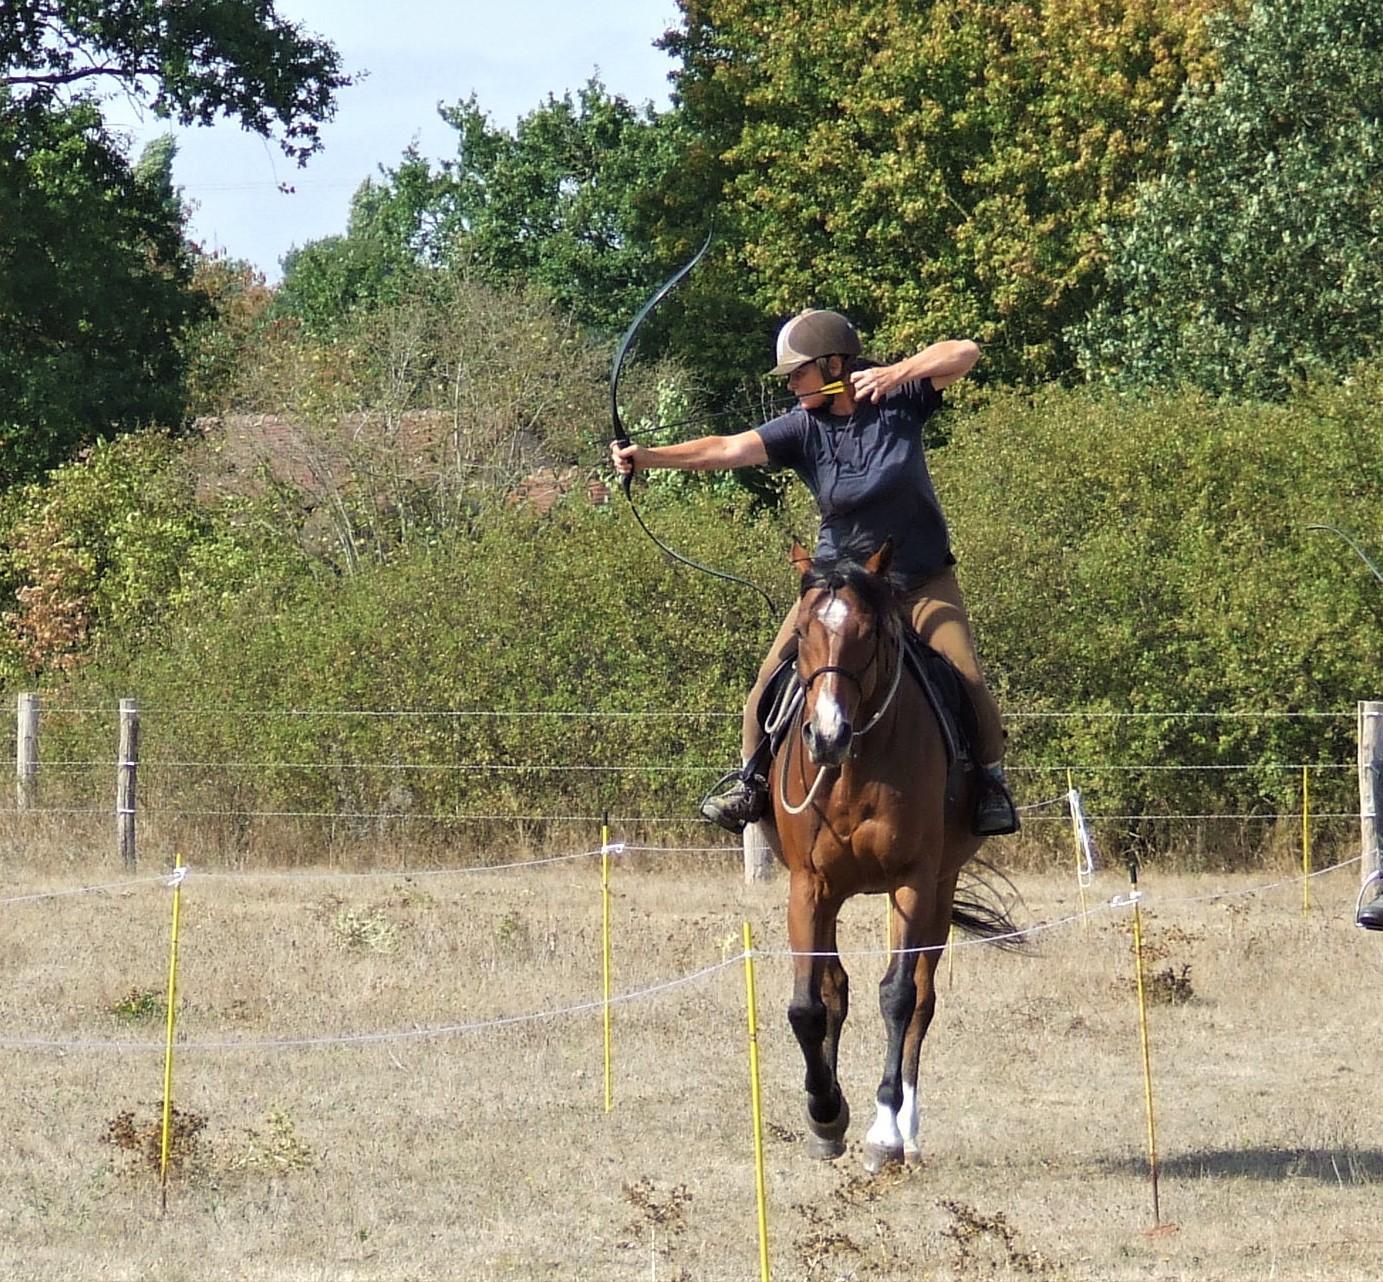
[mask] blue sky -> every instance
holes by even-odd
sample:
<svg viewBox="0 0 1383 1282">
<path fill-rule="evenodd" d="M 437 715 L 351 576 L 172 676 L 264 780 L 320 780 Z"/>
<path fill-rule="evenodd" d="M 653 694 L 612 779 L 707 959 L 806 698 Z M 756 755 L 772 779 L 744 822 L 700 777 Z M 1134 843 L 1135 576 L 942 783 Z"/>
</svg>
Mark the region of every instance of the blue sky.
<svg viewBox="0 0 1383 1282">
<path fill-rule="evenodd" d="M 666 107 L 672 60 L 652 42 L 679 19 L 674 0 L 605 0 L 599 5 L 547 0 L 507 0 L 502 4 L 455 0 L 278 0 L 279 15 L 336 44 L 347 71 L 369 73 L 340 95 L 337 116 L 323 131 L 324 149 L 300 170 L 273 145 L 229 122 L 202 129 L 174 129 L 179 146 L 174 179 L 194 209 L 190 234 L 206 248 L 249 260 L 276 281 L 280 257 L 293 245 L 343 231 L 351 193 L 382 164 L 393 165 L 411 141 L 433 160 L 453 155 L 455 134 L 437 118 L 437 103 L 455 103 L 474 93 L 495 124 L 508 128 L 552 94 L 576 90 L 596 73 L 610 91 L 638 103 Z M 111 124 L 129 131 L 134 149 L 170 127 L 164 122 L 138 116 L 128 103 L 114 99 L 107 107 Z M 280 193 L 279 183 L 292 185 L 293 194 Z"/>
</svg>

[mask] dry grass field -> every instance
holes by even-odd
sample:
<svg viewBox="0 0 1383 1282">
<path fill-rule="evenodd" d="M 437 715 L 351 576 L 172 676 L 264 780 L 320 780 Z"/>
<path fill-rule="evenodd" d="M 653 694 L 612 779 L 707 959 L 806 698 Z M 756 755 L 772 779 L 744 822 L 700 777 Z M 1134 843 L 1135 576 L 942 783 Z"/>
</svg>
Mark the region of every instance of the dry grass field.
<svg viewBox="0 0 1383 1282">
<path fill-rule="evenodd" d="M 614 1009 L 614 1111 L 603 1104 L 599 860 L 503 871 L 364 877 L 317 873 L 215 873 L 196 864 L 184 886 L 175 1169 L 164 1214 L 148 1143 L 159 1111 L 170 892 L 156 882 L 16 903 L 16 895 L 113 879 L 108 859 L 9 835 L 3 843 L 3 1091 L 0 1274 L 9 1279 L 575 1279 L 724 1282 L 758 1277 L 741 922 L 756 930 L 771 1270 L 776 1279 L 1360 1279 L 1380 1276 L 1382 939 L 1353 929 L 1354 869 L 1319 878 L 1306 920 L 1297 883 L 1247 894 L 1274 875 L 1143 876 L 1164 1232 L 1153 1234 L 1128 911 L 1106 906 L 1128 887 L 1121 875 L 1100 874 L 1091 918 L 1040 932 L 1027 956 L 966 944 L 942 968 L 941 1009 L 923 1057 L 924 1163 L 866 1177 L 857 1156 L 881 1067 L 882 1031 L 875 998 L 884 918 L 878 898 L 850 905 L 841 936 L 854 987 L 841 1071 L 855 1114 L 850 1153 L 836 1164 L 813 1164 L 801 1150 L 801 1063 L 785 1019 L 784 882 L 745 888 L 733 859 L 683 854 L 620 856 L 612 876 L 615 991 L 649 992 Z M 1049 873 L 1017 876 L 1025 923 L 1064 919 L 1078 909 L 1074 880 Z M 395 1035 L 344 1044 L 331 1039 L 364 1032 Z"/>
</svg>

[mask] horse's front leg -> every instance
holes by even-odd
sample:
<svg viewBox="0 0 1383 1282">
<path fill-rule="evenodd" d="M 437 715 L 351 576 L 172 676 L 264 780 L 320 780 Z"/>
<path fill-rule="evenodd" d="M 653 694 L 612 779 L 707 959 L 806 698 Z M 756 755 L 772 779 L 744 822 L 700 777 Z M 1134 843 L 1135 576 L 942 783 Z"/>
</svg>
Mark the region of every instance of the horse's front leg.
<svg viewBox="0 0 1383 1282">
<path fill-rule="evenodd" d="M 897 959 L 912 970 L 912 1008 L 907 1007 L 905 986 L 894 994 L 895 1008 L 905 1020 L 900 1069 L 896 1095 L 890 1085 L 889 1069 L 893 1061 L 889 1058 L 880 1090 L 880 1113 L 875 1125 L 879 1128 L 880 1149 L 887 1149 L 881 1160 L 896 1160 L 897 1151 L 893 1146 L 892 1133 L 883 1108 L 886 1087 L 888 1102 L 899 1101 L 891 1114 L 901 1142 L 901 1158 L 908 1162 L 920 1161 L 919 1126 L 920 1112 L 917 1085 L 921 1046 L 935 1014 L 937 1000 L 935 978 L 949 931 L 954 882 L 952 877 L 931 897 L 930 914 L 922 915 L 922 897 L 913 892 L 900 892 L 902 904 L 895 898 L 894 938 L 902 936 L 907 929 L 900 919 L 911 914 L 921 923 L 916 935 L 915 954 Z M 881 1005 L 888 987 L 888 975 L 881 987 Z"/>
<path fill-rule="evenodd" d="M 805 1088 L 807 1096 L 808 1150 L 812 1156 L 829 1160 L 841 1156 L 845 1150 L 844 1137 L 849 1123 L 849 1110 L 837 1081 L 835 1065 L 839 1036 L 848 1006 L 848 991 L 844 971 L 834 953 L 836 905 L 827 901 L 818 879 L 805 871 L 792 873 L 788 909 L 788 935 L 793 954 L 794 988 L 788 1011 L 789 1022 L 800 1045 L 806 1065 Z"/>
<path fill-rule="evenodd" d="M 880 1006 L 887 1034 L 884 1071 L 877 1094 L 875 1120 L 866 1137 L 863 1163 L 872 1173 L 891 1163 L 914 1159 L 919 1155 L 916 1083 L 920 1044 L 935 1010 L 934 975 L 946 932 L 937 928 L 938 898 L 904 886 L 893 895 L 892 930 L 894 949 L 880 987 Z"/>
</svg>

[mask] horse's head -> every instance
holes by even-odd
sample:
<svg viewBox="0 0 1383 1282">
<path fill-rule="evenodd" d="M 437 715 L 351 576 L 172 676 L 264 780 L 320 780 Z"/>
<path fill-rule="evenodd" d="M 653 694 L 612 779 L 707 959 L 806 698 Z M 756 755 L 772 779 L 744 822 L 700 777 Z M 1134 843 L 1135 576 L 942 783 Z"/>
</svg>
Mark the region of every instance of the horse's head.
<svg viewBox="0 0 1383 1282">
<path fill-rule="evenodd" d="M 791 557 L 801 576 L 801 594 L 796 617 L 797 669 L 806 689 L 802 723 L 806 746 L 812 758 L 821 765 L 839 765 L 851 756 L 855 736 L 861 732 L 862 715 L 884 690 L 880 653 L 894 606 L 894 588 L 885 576 L 893 547 L 889 540 L 862 564 L 849 559 L 816 562 L 795 542 Z"/>
</svg>

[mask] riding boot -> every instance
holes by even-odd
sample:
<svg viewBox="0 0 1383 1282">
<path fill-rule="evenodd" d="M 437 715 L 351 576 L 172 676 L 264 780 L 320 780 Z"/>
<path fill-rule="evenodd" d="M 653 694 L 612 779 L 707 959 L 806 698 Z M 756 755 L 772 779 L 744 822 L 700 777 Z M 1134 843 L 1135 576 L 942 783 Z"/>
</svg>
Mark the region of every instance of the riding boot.
<svg viewBox="0 0 1383 1282">
<path fill-rule="evenodd" d="M 1383 931 L 1383 889 L 1378 894 L 1372 901 L 1361 908 L 1356 918 L 1356 924 L 1368 930 Z"/>
<path fill-rule="evenodd" d="M 1007 783 L 1002 763 L 995 763 L 981 767 L 979 774 L 979 791 L 976 803 L 974 822 L 974 835 L 985 837 L 1013 834 L 1019 830 L 1020 822 Z"/>
<path fill-rule="evenodd" d="M 735 834 L 742 833 L 746 826 L 759 820 L 765 811 L 768 799 L 767 781 L 764 776 L 753 771 L 751 764 L 722 777 L 702 800 L 699 809 L 703 818 Z"/>
</svg>

